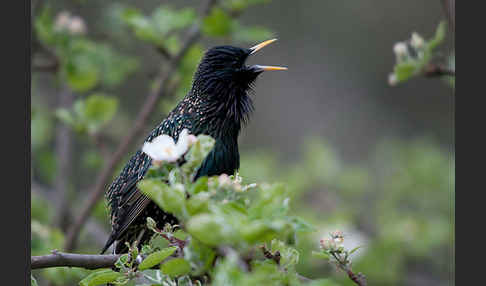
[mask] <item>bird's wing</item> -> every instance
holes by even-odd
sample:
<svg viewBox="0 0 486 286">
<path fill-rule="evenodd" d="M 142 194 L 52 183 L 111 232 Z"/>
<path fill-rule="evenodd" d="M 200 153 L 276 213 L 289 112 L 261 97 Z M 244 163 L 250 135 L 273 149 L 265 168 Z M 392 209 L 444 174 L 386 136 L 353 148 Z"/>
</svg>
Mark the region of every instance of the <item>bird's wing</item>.
<svg viewBox="0 0 486 286">
<path fill-rule="evenodd" d="M 139 150 L 130 160 L 117 178 L 110 186 L 107 197 L 111 210 L 111 214 L 112 232 L 102 252 L 102 253 L 116 240 L 123 234 L 130 225 L 143 211 L 150 201 L 150 199 L 142 194 L 138 189 L 136 185 L 143 177 L 150 166 L 151 162 L 151 159 Z"/>
<path fill-rule="evenodd" d="M 112 232 L 102 252 L 103 254 L 109 246 L 116 240 L 120 238 L 137 217 L 141 214 L 150 202 L 150 199 L 141 193 L 135 185 L 142 179 L 149 168 L 152 160 L 144 153 L 139 150 L 129 161 L 115 181 L 111 184 L 106 196 L 111 209 L 111 216 Z M 183 128 L 191 127 L 180 120 L 179 115 L 175 112 L 171 112 L 163 122 L 149 134 L 145 141 L 150 142 L 154 138 L 162 134 L 168 135 L 172 137 L 176 140 L 178 139 L 178 134 Z M 179 119 L 180 124 L 177 127 L 175 124 Z M 179 106 L 175 110 L 183 107 Z"/>
</svg>

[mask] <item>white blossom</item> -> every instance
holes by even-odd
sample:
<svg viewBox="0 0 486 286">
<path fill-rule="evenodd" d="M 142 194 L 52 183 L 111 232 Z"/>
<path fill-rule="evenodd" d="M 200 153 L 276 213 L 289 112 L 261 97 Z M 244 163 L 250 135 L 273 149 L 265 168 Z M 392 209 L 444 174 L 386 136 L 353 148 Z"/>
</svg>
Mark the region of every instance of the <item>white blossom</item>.
<svg viewBox="0 0 486 286">
<path fill-rule="evenodd" d="M 72 17 L 68 27 L 69 32 L 72 34 L 85 34 L 87 29 L 85 23 L 83 19 L 77 16 L 73 17 Z"/>
<path fill-rule="evenodd" d="M 222 186 L 228 186 L 232 184 L 233 182 L 227 174 L 221 174 L 218 178 L 219 185 Z"/>
<path fill-rule="evenodd" d="M 403 57 L 407 55 L 408 53 L 408 49 L 405 43 L 401 42 L 398 42 L 397 44 L 396 42 L 393 48 L 394 53 L 399 57 Z"/>
<path fill-rule="evenodd" d="M 184 129 L 180 134 L 177 144 L 174 142 L 173 138 L 169 136 L 164 134 L 159 136 L 155 138 L 150 142 L 145 142 L 142 151 L 150 157 L 156 162 L 164 161 L 167 162 L 173 162 L 177 161 L 180 157 L 186 153 L 190 145 L 191 145 L 198 139 L 193 135 L 189 135 L 188 129 Z"/>
<path fill-rule="evenodd" d="M 85 34 L 87 30 L 86 25 L 84 21 L 81 17 L 77 16 L 73 16 L 67 11 L 61 11 L 57 16 L 55 22 L 55 29 L 58 31 L 66 31 L 71 34 L 75 35 L 80 34 Z"/>
<path fill-rule="evenodd" d="M 410 42 L 413 48 L 418 49 L 422 48 L 424 44 L 424 40 L 418 33 L 414 32 L 413 34 L 412 32 L 411 42 Z"/>
<path fill-rule="evenodd" d="M 389 75 L 388 80 L 389 85 L 393 86 L 397 84 L 398 82 L 396 75 L 393 73 Z"/>
</svg>

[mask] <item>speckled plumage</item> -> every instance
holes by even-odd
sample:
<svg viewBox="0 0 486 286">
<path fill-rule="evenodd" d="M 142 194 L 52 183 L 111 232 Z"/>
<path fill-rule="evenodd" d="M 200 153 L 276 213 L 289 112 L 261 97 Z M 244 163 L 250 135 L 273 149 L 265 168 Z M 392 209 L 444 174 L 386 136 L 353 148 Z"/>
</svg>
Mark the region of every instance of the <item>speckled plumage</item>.
<svg viewBox="0 0 486 286">
<path fill-rule="evenodd" d="M 181 131 L 186 128 L 194 135 L 205 134 L 212 136 L 216 141 L 215 146 L 199 168 L 196 177 L 216 175 L 224 173 L 233 174 L 239 167 L 238 137 L 242 124 L 246 123 L 249 115 L 253 109 L 251 98 L 247 94 L 256 78 L 262 71 L 245 65 L 245 61 L 252 49 L 244 49 L 228 46 L 221 46 L 210 49 L 203 58 L 194 76 L 192 88 L 184 98 L 169 114 L 165 120 L 149 134 L 145 141 L 149 142 L 161 134 L 166 134 L 177 140 Z M 173 216 L 163 211 L 146 197 L 139 192 L 136 185 L 144 176 L 151 164 L 151 159 L 144 153 L 139 150 L 133 155 L 120 174 L 110 186 L 106 195 L 110 208 L 112 232 L 102 252 L 104 252 L 115 241 L 115 253 L 121 253 L 126 251 L 125 241 L 132 242 L 136 239 L 142 244 L 151 237 L 148 231 L 143 232 L 146 228 L 146 217 L 151 216 L 157 223 L 159 228 L 163 227 L 165 223 L 176 224 L 178 220 Z"/>
</svg>

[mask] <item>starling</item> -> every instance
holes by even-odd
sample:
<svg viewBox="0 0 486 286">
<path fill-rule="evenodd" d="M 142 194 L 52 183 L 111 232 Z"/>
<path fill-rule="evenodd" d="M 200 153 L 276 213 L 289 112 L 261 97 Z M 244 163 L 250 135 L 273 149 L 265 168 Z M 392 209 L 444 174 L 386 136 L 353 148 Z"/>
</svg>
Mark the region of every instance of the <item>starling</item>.
<svg viewBox="0 0 486 286">
<path fill-rule="evenodd" d="M 223 174 L 233 174 L 239 167 L 239 155 L 237 139 L 241 128 L 248 120 L 253 108 L 252 100 L 248 94 L 252 87 L 255 80 L 263 71 L 278 70 L 287 70 L 283 67 L 254 65 L 249 67 L 244 63 L 250 55 L 276 40 L 272 39 L 261 43 L 251 48 L 240 48 L 232 46 L 218 46 L 210 49 L 206 52 L 195 73 L 191 89 L 188 93 L 169 114 L 165 120 L 149 134 L 144 142 L 150 142 L 156 137 L 162 134 L 170 135 L 176 142 L 180 133 L 184 129 L 188 129 L 190 134 L 204 134 L 209 135 L 215 139 L 215 146 L 198 169 L 195 180 L 199 177 Z M 137 183 L 142 179 L 151 165 L 151 159 L 139 149 L 131 158 L 119 175 L 111 184 L 106 195 L 110 208 L 112 231 L 108 240 L 102 251 L 103 254 L 114 242 L 114 253 L 122 253 L 127 251 L 125 242 L 133 243 L 136 239 L 141 245 L 150 239 L 151 235 L 146 229 L 146 217 L 152 217 L 160 228 L 167 223 L 173 225 L 178 223 L 176 217 L 162 210 L 153 202 L 137 189 Z"/>
</svg>

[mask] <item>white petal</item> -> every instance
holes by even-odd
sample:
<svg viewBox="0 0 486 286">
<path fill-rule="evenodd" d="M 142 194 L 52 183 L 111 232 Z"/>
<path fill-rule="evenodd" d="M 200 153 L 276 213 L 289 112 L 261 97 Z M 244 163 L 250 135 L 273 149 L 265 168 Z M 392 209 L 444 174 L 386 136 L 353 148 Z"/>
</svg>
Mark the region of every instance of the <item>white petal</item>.
<svg viewBox="0 0 486 286">
<path fill-rule="evenodd" d="M 176 153 L 179 155 L 177 156 L 182 156 L 187 150 L 189 146 L 188 130 L 186 129 L 185 129 L 180 133 L 178 141 L 175 148 L 176 148 Z"/>
<path fill-rule="evenodd" d="M 175 146 L 175 144 L 173 138 L 167 135 L 163 134 L 155 138 L 150 142 L 153 144 L 155 144 L 161 147 Z"/>
<path fill-rule="evenodd" d="M 158 161 L 162 160 L 161 158 L 163 155 L 163 153 L 161 148 L 157 148 L 157 145 L 147 142 L 143 145 L 142 151 L 145 153 L 150 157 L 155 160 L 159 160 Z"/>
<path fill-rule="evenodd" d="M 160 161 L 167 161 L 167 158 L 172 155 L 167 153 L 175 153 L 175 145 L 174 141 L 170 136 L 164 135 L 160 135 L 152 140 L 152 142 L 145 142 L 142 151 L 155 160 Z"/>
</svg>

